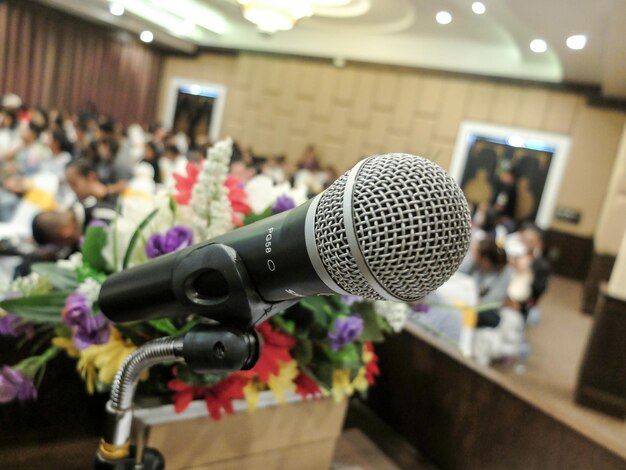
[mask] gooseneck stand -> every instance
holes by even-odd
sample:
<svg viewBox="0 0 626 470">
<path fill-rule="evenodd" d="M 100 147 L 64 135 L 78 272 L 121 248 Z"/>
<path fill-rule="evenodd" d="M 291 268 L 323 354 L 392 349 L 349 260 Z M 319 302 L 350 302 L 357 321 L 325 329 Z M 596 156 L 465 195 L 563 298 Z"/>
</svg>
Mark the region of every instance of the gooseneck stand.
<svg viewBox="0 0 626 470">
<path fill-rule="evenodd" d="M 130 445 L 134 394 L 138 380 L 142 373 L 153 365 L 164 363 L 184 363 L 198 373 L 219 372 L 233 372 L 239 370 L 247 370 L 254 367 L 260 354 L 260 343 L 254 330 L 244 331 L 231 327 L 219 325 L 203 325 L 194 328 L 183 336 L 159 338 L 144 344 L 133 352 L 126 360 L 118 371 L 113 382 L 109 400 L 106 406 L 106 414 L 105 428 L 96 456 L 95 469 L 100 470 L 108 469 L 123 470 L 159 470 L 164 468 L 164 459 L 157 450 L 148 448 L 144 450 Z"/>
</svg>

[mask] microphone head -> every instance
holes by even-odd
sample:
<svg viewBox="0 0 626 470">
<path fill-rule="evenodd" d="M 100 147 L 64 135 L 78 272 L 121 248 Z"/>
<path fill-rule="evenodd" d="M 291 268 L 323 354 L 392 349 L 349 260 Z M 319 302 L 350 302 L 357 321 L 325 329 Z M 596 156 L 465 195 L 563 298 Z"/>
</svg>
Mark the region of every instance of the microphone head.
<svg viewBox="0 0 626 470">
<path fill-rule="evenodd" d="M 314 200 L 308 214 L 306 225 L 307 248 L 317 273 L 328 286 L 335 291 L 369 298 L 410 302 L 420 299 L 443 284 L 458 268 L 469 247 L 471 226 L 468 205 L 460 187 L 441 167 L 424 158 L 408 154 L 395 153 L 369 157 L 344 174 Z"/>
</svg>

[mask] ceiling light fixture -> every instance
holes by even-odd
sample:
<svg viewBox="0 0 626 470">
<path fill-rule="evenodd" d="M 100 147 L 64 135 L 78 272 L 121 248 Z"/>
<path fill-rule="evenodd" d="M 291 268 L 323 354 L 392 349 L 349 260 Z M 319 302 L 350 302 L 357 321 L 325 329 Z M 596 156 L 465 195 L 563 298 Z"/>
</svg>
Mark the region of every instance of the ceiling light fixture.
<svg viewBox="0 0 626 470">
<path fill-rule="evenodd" d="M 109 10 L 112 15 L 117 16 L 121 16 L 124 14 L 125 10 L 124 6 L 122 4 L 115 2 L 113 2 L 109 4 Z"/>
<path fill-rule="evenodd" d="M 475 14 L 480 15 L 484 14 L 486 10 L 484 3 L 477 1 L 472 3 L 472 10 Z"/>
<path fill-rule="evenodd" d="M 546 51 L 547 49 L 547 44 L 544 40 L 540 39 L 535 39 L 530 42 L 530 50 L 536 53 L 542 53 Z"/>
<path fill-rule="evenodd" d="M 587 38 L 585 35 L 579 34 L 580 35 L 575 35 L 568 37 L 566 41 L 566 45 L 571 49 L 576 50 L 580 50 L 584 48 L 586 46 Z"/>
<path fill-rule="evenodd" d="M 440 24 L 444 25 L 449 24 L 452 20 L 452 16 L 449 12 L 445 11 L 441 11 L 436 14 L 436 21 Z"/>
<path fill-rule="evenodd" d="M 249 21 L 257 25 L 260 30 L 267 32 L 275 32 L 281 30 L 288 30 L 292 28 L 298 20 L 312 15 L 312 0 L 236 0 L 242 5 L 244 17 Z"/>
<path fill-rule="evenodd" d="M 154 36 L 152 32 L 148 30 L 143 30 L 140 35 L 140 39 L 142 42 L 149 43 L 153 41 L 154 37 Z"/>
</svg>

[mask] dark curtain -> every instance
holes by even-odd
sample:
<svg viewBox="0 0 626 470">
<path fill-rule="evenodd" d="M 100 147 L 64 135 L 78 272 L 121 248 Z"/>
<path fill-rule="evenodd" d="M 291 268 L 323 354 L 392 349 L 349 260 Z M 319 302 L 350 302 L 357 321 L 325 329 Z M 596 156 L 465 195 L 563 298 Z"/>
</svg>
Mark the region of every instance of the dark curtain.
<svg viewBox="0 0 626 470">
<path fill-rule="evenodd" d="M 154 118 L 163 55 L 157 50 L 133 41 L 116 41 L 113 31 L 78 18 L 23 0 L 0 1 L 0 94 L 11 92 L 19 95 L 27 105 L 77 112 L 82 111 L 89 100 L 95 104 L 99 112 L 110 115 L 116 120 L 127 124 L 134 121 L 145 123 L 151 122 Z"/>
</svg>

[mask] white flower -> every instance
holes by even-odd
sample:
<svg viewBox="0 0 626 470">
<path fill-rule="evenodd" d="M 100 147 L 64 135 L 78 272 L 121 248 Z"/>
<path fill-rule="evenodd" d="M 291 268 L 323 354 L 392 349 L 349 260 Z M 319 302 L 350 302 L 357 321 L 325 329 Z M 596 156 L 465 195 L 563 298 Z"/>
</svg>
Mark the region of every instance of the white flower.
<svg viewBox="0 0 626 470">
<path fill-rule="evenodd" d="M 98 298 L 101 286 L 102 285 L 92 278 L 87 278 L 84 282 L 79 285 L 76 292 L 81 294 L 85 296 L 90 302 L 94 303 Z"/>
<path fill-rule="evenodd" d="M 387 301 L 376 301 L 374 305 L 376 312 L 384 318 L 389 323 L 393 330 L 396 333 L 401 331 L 407 318 L 409 308 L 406 304 L 402 303 Z"/>
<path fill-rule="evenodd" d="M 75 270 L 83 265 L 83 260 L 82 253 L 78 252 L 70 255 L 68 259 L 62 259 L 56 261 L 56 265 L 61 268 L 71 270 Z"/>
<path fill-rule="evenodd" d="M 52 287 L 48 279 L 39 275 L 38 273 L 33 272 L 28 275 L 16 279 L 7 284 L 0 286 L 0 293 L 18 292 L 24 294 L 24 296 L 36 295 L 48 292 Z"/>
<path fill-rule="evenodd" d="M 270 177 L 261 174 L 254 177 L 247 182 L 245 190 L 248 195 L 247 203 L 255 214 L 260 214 L 270 208 L 275 204 L 278 197 L 285 195 L 291 198 L 297 206 L 307 201 L 307 192 L 306 187 L 301 186 L 297 188 L 292 188 L 288 182 L 276 185 Z"/>
<path fill-rule="evenodd" d="M 232 139 L 228 138 L 218 142 L 207 151 L 207 159 L 203 162 L 197 181 L 192 190 L 190 206 L 193 211 L 192 224 L 200 240 L 207 240 L 223 234 L 233 229 L 231 204 L 228 198 L 228 189 L 224 185 L 229 169 L 229 164 L 232 153 Z"/>
</svg>

